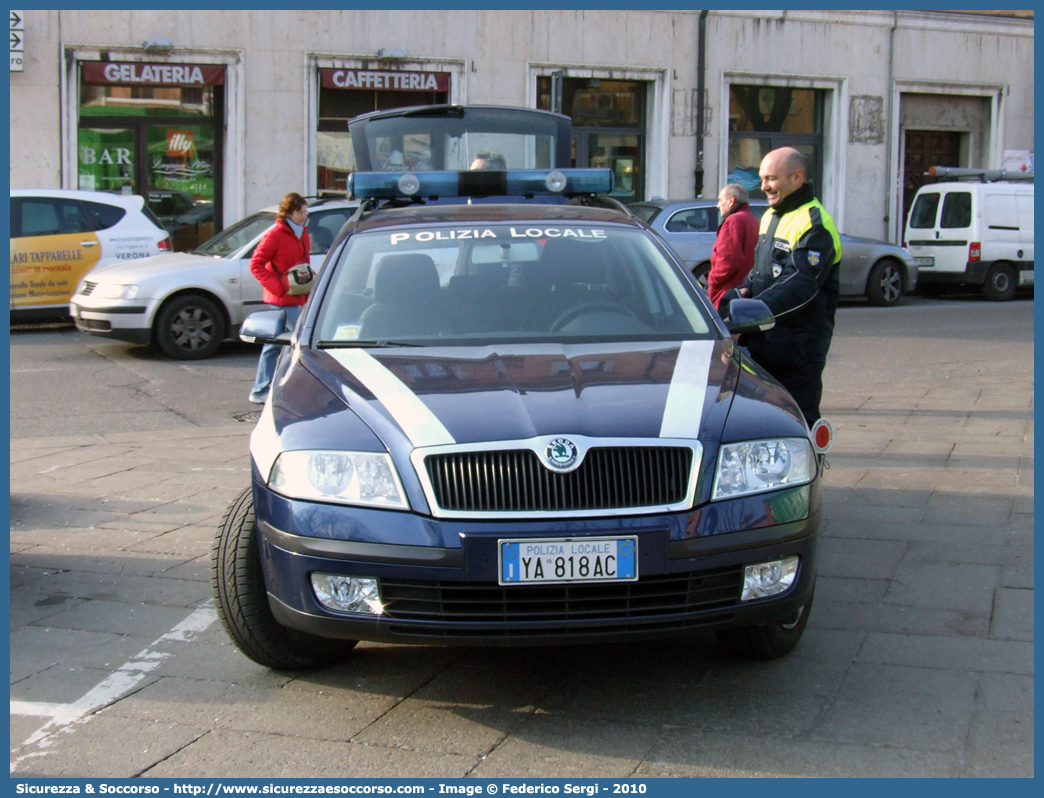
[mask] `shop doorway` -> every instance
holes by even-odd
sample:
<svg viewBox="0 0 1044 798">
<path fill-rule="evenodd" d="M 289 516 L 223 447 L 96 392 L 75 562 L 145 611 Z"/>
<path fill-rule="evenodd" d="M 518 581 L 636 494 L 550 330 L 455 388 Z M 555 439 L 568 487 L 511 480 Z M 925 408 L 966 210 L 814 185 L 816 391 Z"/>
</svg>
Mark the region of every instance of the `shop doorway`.
<svg viewBox="0 0 1044 798">
<path fill-rule="evenodd" d="M 930 180 L 924 173 L 932 166 L 958 167 L 960 163 L 961 136 L 960 132 L 913 130 L 906 130 L 904 138 L 903 214 L 902 219 L 904 227 L 916 190 Z"/>
<path fill-rule="evenodd" d="M 170 234 L 175 251 L 194 249 L 221 229 L 222 207 L 222 142 L 218 120 L 224 119 L 224 67 L 209 65 L 160 65 L 87 62 L 81 64 L 81 99 L 77 140 L 78 188 L 140 195 Z"/>
</svg>

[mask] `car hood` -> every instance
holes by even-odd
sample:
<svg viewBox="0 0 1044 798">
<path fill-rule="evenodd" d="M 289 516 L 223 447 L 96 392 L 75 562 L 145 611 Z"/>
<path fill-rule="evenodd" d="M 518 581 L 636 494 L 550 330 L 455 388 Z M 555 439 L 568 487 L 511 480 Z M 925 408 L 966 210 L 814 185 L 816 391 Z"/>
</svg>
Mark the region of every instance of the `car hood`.
<svg viewBox="0 0 1044 798">
<path fill-rule="evenodd" d="M 547 345 L 377 350 L 341 349 L 310 351 L 306 367 L 374 428 L 390 420 L 413 447 L 451 443 L 498 442 L 569 433 L 594 438 L 683 438 L 716 437 L 724 418 L 711 420 L 714 408 L 730 395 L 736 376 L 720 355 L 731 351 L 731 341 L 692 341 L 683 343 Z"/>
<path fill-rule="evenodd" d="M 93 269 L 90 273 L 92 279 L 103 279 L 107 281 L 125 281 L 129 282 L 176 271 L 180 272 L 197 267 L 212 268 L 217 264 L 228 263 L 228 261 L 186 252 L 180 253 L 167 253 L 131 261 L 122 261 Z"/>
<path fill-rule="evenodd" d="M 705 452 L 703 472 L 715 463 L 719 441 L 806 435 L 807 431 L 792 398 L 761 370 L 739 357 L 732 338 L 684 342 L 515 345 L 369 349 L 294 349 L 280 361 L 270 397 L 251 438 L 251 451 L 258 478 L 265 480 L 280 451 L 313 449 L 391 452 L 415 508 L 424 500 L 410 462 L 414 451 L 428 447 L 530 441 L 559 436 L 588 439 L 699 440 Z M 730 420 L 738 401 L 743 419 Z"/>
</svg>

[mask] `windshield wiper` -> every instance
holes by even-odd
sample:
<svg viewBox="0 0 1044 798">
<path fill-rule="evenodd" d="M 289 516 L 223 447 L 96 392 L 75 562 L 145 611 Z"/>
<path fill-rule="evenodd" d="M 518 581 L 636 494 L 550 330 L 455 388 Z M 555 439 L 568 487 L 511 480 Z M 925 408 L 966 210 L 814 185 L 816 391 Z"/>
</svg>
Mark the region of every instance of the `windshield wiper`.
<svg viewBox="0 0 1044 798">
<path fill-rule="evenodd" d="M 316 344 L 316 348 L 323 349 L 358 348 L 378 348 L 401 347 L 422 347 L 427 345 L 425 344 L 385 340 L 351 340 L 349 341 L 321 341 Z"/>
</svg>

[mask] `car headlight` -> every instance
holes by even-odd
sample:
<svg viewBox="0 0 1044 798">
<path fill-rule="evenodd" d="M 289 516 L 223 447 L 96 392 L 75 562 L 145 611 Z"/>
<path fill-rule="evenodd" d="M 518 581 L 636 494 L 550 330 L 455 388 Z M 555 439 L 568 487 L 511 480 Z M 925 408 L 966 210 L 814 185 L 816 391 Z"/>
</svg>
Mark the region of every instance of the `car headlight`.
<svg viewBox="0 0 1044 798">
<path fill-rule="evenodd" d="M 718 463 L 712 500 L 717 500 L 778 489 L 810 482 L 814 478 L 816 468 L 810 442 L 804 438 L 785 438 L 781 439 L 754 441 L 722 445 L 719 452 Z"/>
<path fill-rule="evenodd" d="M 399 509 L 410 509 L 390 455 L 383 453 L 333 451 L 286 451 L 279 455 L 271 471 L 269 484 L 272 489 L 290 498 Z"/>
<path fill-rule="evenodd" d="M 137 297 L 138 293 L 138 285 L 133 285 L 113 284 L 99 283 L 91 294 L 96 297 L 108 299 L 133 299 Z"/>
</svg>

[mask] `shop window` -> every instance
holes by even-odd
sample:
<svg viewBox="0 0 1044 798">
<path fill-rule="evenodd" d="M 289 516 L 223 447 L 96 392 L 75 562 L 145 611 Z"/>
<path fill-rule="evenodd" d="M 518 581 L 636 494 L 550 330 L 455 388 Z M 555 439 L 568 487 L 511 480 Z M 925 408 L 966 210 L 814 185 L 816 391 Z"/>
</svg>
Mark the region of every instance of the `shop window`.
<svg viewBox="0 0 1044 798">
<path fill-rule="evenodd" d="M 750 192 L 751 198 L 764 199 L 759 174 L 761 160 L 769 151 L 785 146 L 795 147 L 805 158 L 808 165 L 808 178 L 816 185 L 822 168 L 823 124 L 825 91 L 777 86 L 748 86 L 732 84 L 730 88 L 728 166 L 727 183 L 739 183 Z"/>
<path fill-rule="evenodd" d="M 347 192 L 347 177 L 357 166 L 347 127 L 348 121 L 364 113 L 418 105 L 442 104 L 449 101 L 449 74 L 406 71 L 376 71 L 356 69 L 325 69 L 320 69 L 319 114 L 316 136 L 317 192 L 343 193 Z M 407 142 L 402 155 L 404 168 L 422 168 L 427 148 L 426 142 L 418 140 Z"/>
<path fill-rule="evenodd" d="M 614 173 L 615 186 L 612 194 L 625 203 L 644 199 L 644 164 L 647 82 L 588 78 L 565 78 L 562 82 L 561 112 L 572 118 L 573 138 L 571 145 L 572 167 L 610 168 Z M 544 76 L 537 79 L 537 107 L 544 110 L 552 109 L 552 77 Z"/>
<path fill-rule="evenodd" d="M 79 124 L 77 131 L 77 186 L 82 189 L 141 195 L 146 198 L 147 207 L 171 235 L 175 251 L 193 249 L 220 230 L 221 144 L 219 120 L 223 117 L 224 67 L 219 65 L 81 61 Z"/>
</svg>

